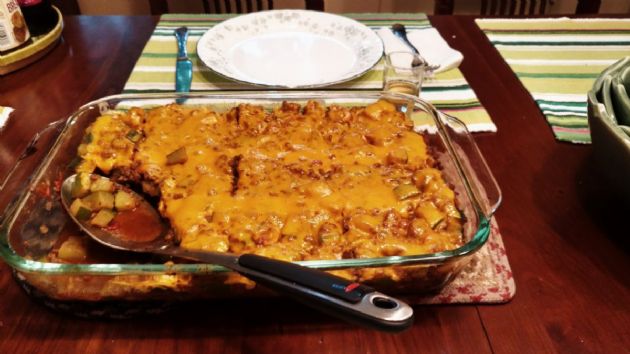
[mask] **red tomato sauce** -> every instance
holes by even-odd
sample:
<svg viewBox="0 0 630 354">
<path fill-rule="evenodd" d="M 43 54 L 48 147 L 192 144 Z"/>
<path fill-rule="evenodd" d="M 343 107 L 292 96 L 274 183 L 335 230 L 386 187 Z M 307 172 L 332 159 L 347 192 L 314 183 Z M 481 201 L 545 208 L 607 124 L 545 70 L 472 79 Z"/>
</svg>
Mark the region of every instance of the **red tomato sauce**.
<svg viewBox="0 0 630 354">
<path fill-rule="evenodd" d="M 119 211 L 114 218 L 108 229 L 111 233 L 126 241 L 143 242 L 147 242 L 152 241 L 159 237 L 163 231 L 163 226 L 155 212 L 141 203 L 139 206 L 131 210 Z"/>
</svg>

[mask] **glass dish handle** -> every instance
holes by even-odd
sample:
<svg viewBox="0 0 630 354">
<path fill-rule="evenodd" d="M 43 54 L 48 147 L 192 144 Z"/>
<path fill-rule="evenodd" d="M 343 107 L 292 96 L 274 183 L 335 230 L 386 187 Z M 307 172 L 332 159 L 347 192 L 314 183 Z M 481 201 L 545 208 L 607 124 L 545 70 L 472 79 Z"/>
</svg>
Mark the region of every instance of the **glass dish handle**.
<svg viewBox="0 0 630 354">
<path fill-rule="evenodd" d="M 456 156 L 458 159 L 457 163 L 467 177 L 463 179 L 470 182 L 468 187 L 480 206 L 482 211 L 486 217 L 490 218 L 494 213 L 502 201 L 502 196 L 500 188 L 498 184 L 479 149 L 464 123 L 458 119 L 442 112 L 438 110 L 438 115 L 445 126 L 445 130 L 448 136 L 446 137 L 452 149 L 452 156 Z"/>
<path fill-rule="evenodd" d="M 0 210 L 5 210 L 0 217 L 0 224 L 2 224 L 6 216 L 11 214 L 10 212 L 14 205 L 17 197 L 23 194 L 22 191 L 30 180 L 35 168 L 41 160 L 42 157 L 47 153 L 65 125 L 66 119 L 61 119 L 48 124 L 45 128 L 36 133 L 30 141 L 13 166 L 2 180 L 0 184 Z M 8 198 L 14 198 L 9 203 Z"/>
</svg>

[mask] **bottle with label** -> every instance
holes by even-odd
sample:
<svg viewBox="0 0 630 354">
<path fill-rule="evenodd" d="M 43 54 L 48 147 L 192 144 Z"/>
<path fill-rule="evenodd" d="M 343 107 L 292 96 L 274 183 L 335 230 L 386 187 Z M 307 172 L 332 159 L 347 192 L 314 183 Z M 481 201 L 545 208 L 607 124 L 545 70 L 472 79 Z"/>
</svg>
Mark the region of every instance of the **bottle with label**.
<svg viewBox="0 0 630 354">
<path fill-rule="evenodd" d="M 16 0 L 0 0 L 0 52 L 11 50 L 25 43 L 30 37 L 30 33 L 20 8 Z"/>
<path fill-rule="evenodd" d="M 32 36 L 38 36 L 48 32 L 54 28 L 58 20 L 56 11 L 52 7 L 50 0 L 17 0 L 19 4 L 29 29 Z"/>
</svg>

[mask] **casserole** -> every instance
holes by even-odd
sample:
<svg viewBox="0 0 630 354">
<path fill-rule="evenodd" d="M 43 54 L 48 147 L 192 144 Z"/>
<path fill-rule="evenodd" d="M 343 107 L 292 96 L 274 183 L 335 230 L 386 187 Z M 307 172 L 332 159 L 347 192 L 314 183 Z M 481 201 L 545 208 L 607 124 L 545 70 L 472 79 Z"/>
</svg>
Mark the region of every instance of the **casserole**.
<svg viewBox="0 0 630 354">
<path fill-rule="evenodd" d="M 382 99 L 394 103 L 396 108 L 414 120 L 441 169 L 444 179 L 456 192 L 457 206 L 464 218 L 463 235 L 464 244 L 456 249 L 434 253 L 401 256 L 299 261 L 303 265 L 325 270 L 351 272 L 355 269 L 369 268 L 372 275 L 367 283 L 384 291 L 395 293 L 436 291 L 452 280 L 466 264 L 472 254 L 486 242 L 490 231 L 490 218 L 500 202 L 500 191 L 482 156 L 462 122 L 437 111 L 429 104 L 417 98 L 401 94 L 369 92 L 328 92 L 295 92 L 184 94 L 143 94 L 110 96 L 84 105 L 68 118 L 52 124 L 36 136 L 2 184 L 2 202 L 8 204 L 3 214 L 0 229 L 0 254 L 27 284 L 53 299 L 94 301 L 109 300 L 147 300 L 164 299 L 177 300 L 204 297 L 227 297 L 260 293 L 252 288 L 253 284 L 240 281 L 236 275 L 219 266 L 207 264 L 177 263 L 149 256 L 131 257 L 90 244 L 96 256 L 83 264 L 52 263 L 46 255 L 63 240 L 73 225 L 59 204 L 58 191 L 60 181 L 73 172 L 77 148 L 82 141 L 86 128 L 102 113 L 134 107 L 154 107 L 178 101 L 188 105 L 211 105 L 215 110 L 228 109 L 242 103 L 271 107 L 286 101 L 304 104 L 311 99 L 326 105 L 364 106 Z"/>
</svg>

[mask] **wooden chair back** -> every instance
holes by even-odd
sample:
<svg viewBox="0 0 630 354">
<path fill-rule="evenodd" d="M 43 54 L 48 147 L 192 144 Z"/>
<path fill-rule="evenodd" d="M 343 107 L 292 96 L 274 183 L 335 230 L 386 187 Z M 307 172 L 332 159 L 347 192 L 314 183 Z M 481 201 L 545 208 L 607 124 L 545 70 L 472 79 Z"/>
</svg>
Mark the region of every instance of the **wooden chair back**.
<svg viewBox="0 0 630 354">
<path fill-rule="evenodd" d="M 547 6 L 547 0 L 482 0 L 481 5 L 481 15 L 488 16 L 513 16 L 517 15 L 521 16 L 530 15 L 540 15 L 544 14 Z"/>
<path fill-rule="evenodd" d="M 273 0 L 202 0 L 203 8 L 205 13 L 246 13 L 273 9 L 274 5 Z M 167 0 L 149 0 L 149 2 L 152 14 L 157 15 L 169 12 Z M 305 0 L 305 9 L 324 11 L 324 0 Z"/>
<path fill-rule="evenodd" d="M 547 13 L 548 7 L 553 1 L 551 0 L 481 0 L 480 16 L 528 16 L 543 15 Z M 594 14 L 598 13 L 601 4 L 601 0 L 577 0 L 575 14 Z M 435 0 L 434 14 L 454 14 L 455 0 Z"/>
<path fill-rule="evenodd" d="M 273 9 L 273 0 L 203 0 L 204 11 L 207 13 L 248 13 L 258 11 Z"/>
</svg>

